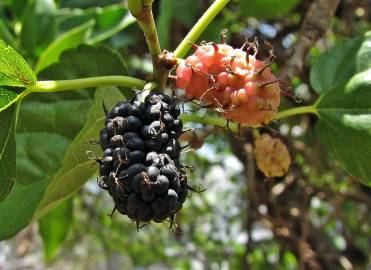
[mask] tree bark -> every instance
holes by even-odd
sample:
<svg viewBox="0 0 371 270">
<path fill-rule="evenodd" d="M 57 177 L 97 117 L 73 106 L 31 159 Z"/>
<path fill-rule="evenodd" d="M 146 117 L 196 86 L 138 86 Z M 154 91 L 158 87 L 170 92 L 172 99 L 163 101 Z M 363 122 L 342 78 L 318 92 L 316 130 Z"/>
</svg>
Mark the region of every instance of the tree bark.
<svg viewBox="0 0 371 270">
<path fill-rule="evenodd" d="M 301 27 L 300 32 L 297 43 L 291 56 L 287 62 L 284 68 L 284 73 L 289 77 L 300 74 L 302 72 L 305 61 L 306 56 L 309 50 L 327 31 L 331 25 L 331 21 L 336 10 L 341 0 L 314 0 L 309 9 Z"/>
</svg>

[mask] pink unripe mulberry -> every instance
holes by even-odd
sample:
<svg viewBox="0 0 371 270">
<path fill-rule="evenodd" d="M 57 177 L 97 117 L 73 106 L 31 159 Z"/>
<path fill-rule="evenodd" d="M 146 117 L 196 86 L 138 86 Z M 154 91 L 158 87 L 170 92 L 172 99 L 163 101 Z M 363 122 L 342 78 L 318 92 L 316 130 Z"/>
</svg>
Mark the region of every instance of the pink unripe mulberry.
<svg viewBox="0 0 371 270">
<path fill-rule="evenodd" d="M 218 108 L 222 115 L 228 119 L 235 121 L 246 126 L 258 126 L 267 124 L 273 119 L 277 112 L 280 101 L 280 86 L 276 78 L 272 73 L 269 66 L 266 62 L 256 59 L 256 52 L 253 56 L 243 49 L 234 49 L 230 46 L 226 44 L 215 44 L 210 43 L 198 46 L 194 54 L 185 59 L 185 62 L 179 65 L 176 72 L 176 84 L 177 88 L 185 90 L 185 96 L 190 99 L 196 99 L 201 101 L 205 105 L 212 106 Z"/>
</svg>

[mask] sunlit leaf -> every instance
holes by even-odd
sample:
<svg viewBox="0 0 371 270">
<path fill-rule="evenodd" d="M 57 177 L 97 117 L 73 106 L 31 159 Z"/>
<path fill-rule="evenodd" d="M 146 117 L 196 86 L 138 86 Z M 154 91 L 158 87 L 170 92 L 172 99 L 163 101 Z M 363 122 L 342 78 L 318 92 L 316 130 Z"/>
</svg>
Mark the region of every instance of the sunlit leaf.
<svg viewBox="0 0 371 270">
<path fill-rule="evenodd" d="M 34 73 L 27 63 L 14 49 L 7 45 L 0 39 L 0 86 L 26 87 L 36 84 L 36 77 Z"/>
<path fill-rule="evenodd" d="M 322 142 L 331 152 L 341 165 L 347 172 L 366 185 L 371 185 L 371 83 L 371 68 L 352 78 L 346 85 L 338 86 L 332 90 L 328 91 L 319 102 L 317 106 L 320 116 L 320 118 L 316 124 L 316 130 Z"/>
<path fill-rule="evenodd" d="M 321 55 L 312 68 L 310 74 L 310 82 L 316 92 L 320 94 L 331 89 L 337 85 L 345 84 L 349 80 L 357 73 L 364 71 L 371 67 L 371 32 L 367 32 L 366 34 L 340 43 Z"/>
</svg>

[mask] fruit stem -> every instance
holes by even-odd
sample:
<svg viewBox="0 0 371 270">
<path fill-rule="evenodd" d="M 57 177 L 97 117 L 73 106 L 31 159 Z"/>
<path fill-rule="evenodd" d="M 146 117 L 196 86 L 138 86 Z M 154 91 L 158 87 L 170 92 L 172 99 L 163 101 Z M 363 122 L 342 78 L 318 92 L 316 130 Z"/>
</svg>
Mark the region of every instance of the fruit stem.
<svg viewBox="0 0 371 270">
<path fill-rule="evenodd" d="M 181 117 L 182 121 L 185 122 L 191 122 L 204 124 L 209 125 L 213 125 L 222 127 L 226 127 L 227 123 L 227 122 L 224 118 L 216 117 L 206 117 L 195 115 L 186 114 L 182 114 Z M 234 132 L 238 132 L 238 128 L 237 124 L 233 123 L 229 123 L 229 129 Z"/>
<path fill-rule="evenodd" d="M 191 47 L 190 41 L 191 43 L 195 42 L 206 28 L 216 16 L 225 6 L 230 0 L 216 0 L 208 9 L 193 27 L 187 35 L 179 45 L 174 52 L 174 56 L 178 58 L 181 58 L 185 56 Z"/>
<path fill-rule="evenodd" d="M 305 106 L 297 107 L 279 112 L 275 117 L 276 120 L 279 120 L 288 117 L 301 114 L 311 113 L 316 115 L 319 116 L 318 110 L 317 109 L 315 105 L 311 105 L 309 106 Z"/>
<path fill-rule="evenodd" d="M 128 7 L 134 17 L 136 18 L 141 28 L 144 33 L 148 48 L 152 58 L 153 70 L 153 78 L 157 85 L 160 91 L 164 88 L 168 74 L 168 71 L 163 67 L 161 65 L 159 61 L 159 56 L 161 53 L 161 49 L 160 44 L 152 11 L 152 1 L 142 1 L 141 6 L 140 5 L 140 0 L 133 0 L 128 3 L 133 5 Z"/>
<path fill-rule="evenodd" d="M 196 115 L 184 114 L 181 117 L 182 121 L 187 122 L 191 122 L 209 125 L 213 125 L 217 126 L 226 127 L 227 122 L 224 118 L 216 117 L 205 117 Z M 286 110 L 278 113 L 275 118 L 277 120 L 296 115 L 308 113 L 316 114 L 318 117 L 319 115 L 318 111 L 314 104 L 309 106 L 306 106 L 298 107 Z M 229 123 L 229 129 L 234 132 L 238 132 L 238 125 L 235 123 Z"/>
<path fill-rule="evenodd" d="M 36 92 L 57 92 L 69 90 L 74 90 L 84 88 L 94 87 L 101 86 L 120 86 L 125 87 L 142 89 L 146 83 L 145 81 L 136 78 L 125 76 L 104 76 L 100 77 L 95 77 L 76 79 L 68 80 L 46 81 L 38 81 L 36 85 L 29 88 L 25 91 L 29 93 Z"/>
</svg>

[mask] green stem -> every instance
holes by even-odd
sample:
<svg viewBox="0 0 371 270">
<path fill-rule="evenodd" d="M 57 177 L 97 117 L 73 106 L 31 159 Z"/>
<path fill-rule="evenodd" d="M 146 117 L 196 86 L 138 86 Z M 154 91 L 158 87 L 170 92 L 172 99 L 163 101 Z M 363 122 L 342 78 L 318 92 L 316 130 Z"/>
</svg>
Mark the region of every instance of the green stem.
<svg viewBox="0 0 371 270">
<path fill-rule="evenodd" d="M 210 23 L 216 16 L 225 6 L 230 0 L 216 0 L 203 15 L 193 27 L 191 30 L 179 45 L 174 52 L 174 56 L 178 58 L 180 58 L 184 57 L 187 53 L 191 46 L 190 42 L 194 43 L 195 42 Z"/>
<path fill-rule="evenodd" d="M 157 60 L 158 56 L 161 52 L 161 50 L 159 41 L 155 24 L 152 12 L 151 6 L 146 6 L 143 11 L 142 17 L 138 18 L 138 21 L 144 33 L 149 50 L 152 57 L 152 58 Z"/>
<path fill-rule="evenodd" d="M 146 83 L 145 81 L 136 78 L 125 76 L 104 76 L 100 77 L 94 77 L 77 79 L 69 80 L 47 81 L 38 81 L 36 85 L 29 88 L 25 91 L 29 93 L 34 92 L 57 92 L 69 90 L 74 90 L 84 88 L 94 87 L 101 86 L 120 86 L 125 87 L 142 89 Z"/>
<path fill-rule="evenodd" d="M 182 121 L 187 122 L 191 122 L 209 125 L 212 125 L 224 127 L 227 125 L 227 121 L 223 118 L 217 117 L 205 117 L 196 115 L 184 114 L 181 116 Z M 233 132 L 237 132 L 238 131 L 238 127 L 237 124 L 233 123 L 229 123 L 229 127 Z"/>
<path fill-rule="evenodd" d="M 278 120 L 288 117 L 296 115 L 309 113 L 316 114 L 318 117 L 319 115 L 318 111 L 315 105 L 311 105 L 309 106 L 305 106 L 297 107 L 279 112 L 276 116 L 275 119 Z"/>
<path fill-rule="evenodd" d="M 93 88 L 99 86 L 119 86 L 131 88 L 143 89 L 146 84 L 146 81 L 131 77 L 125 76 L 104 76 L 100 77 L 95 77 L 76 79 L 68 80 L 46 81 L 38 81 L 37 84 L 28 88 L 21 93 L 10 103 L 4 107 L 0 108 L 0 112 L 6 109 L 16 102 L 20 102 L 24 98 L 31 93 L 36 92 L 46 93 L 51 92 L 57 92 L 71 90 L 75 90 L 85 88 Z M 154 83 L 150 83 L 148 87 L 154 87 Z"/>
</svg>

